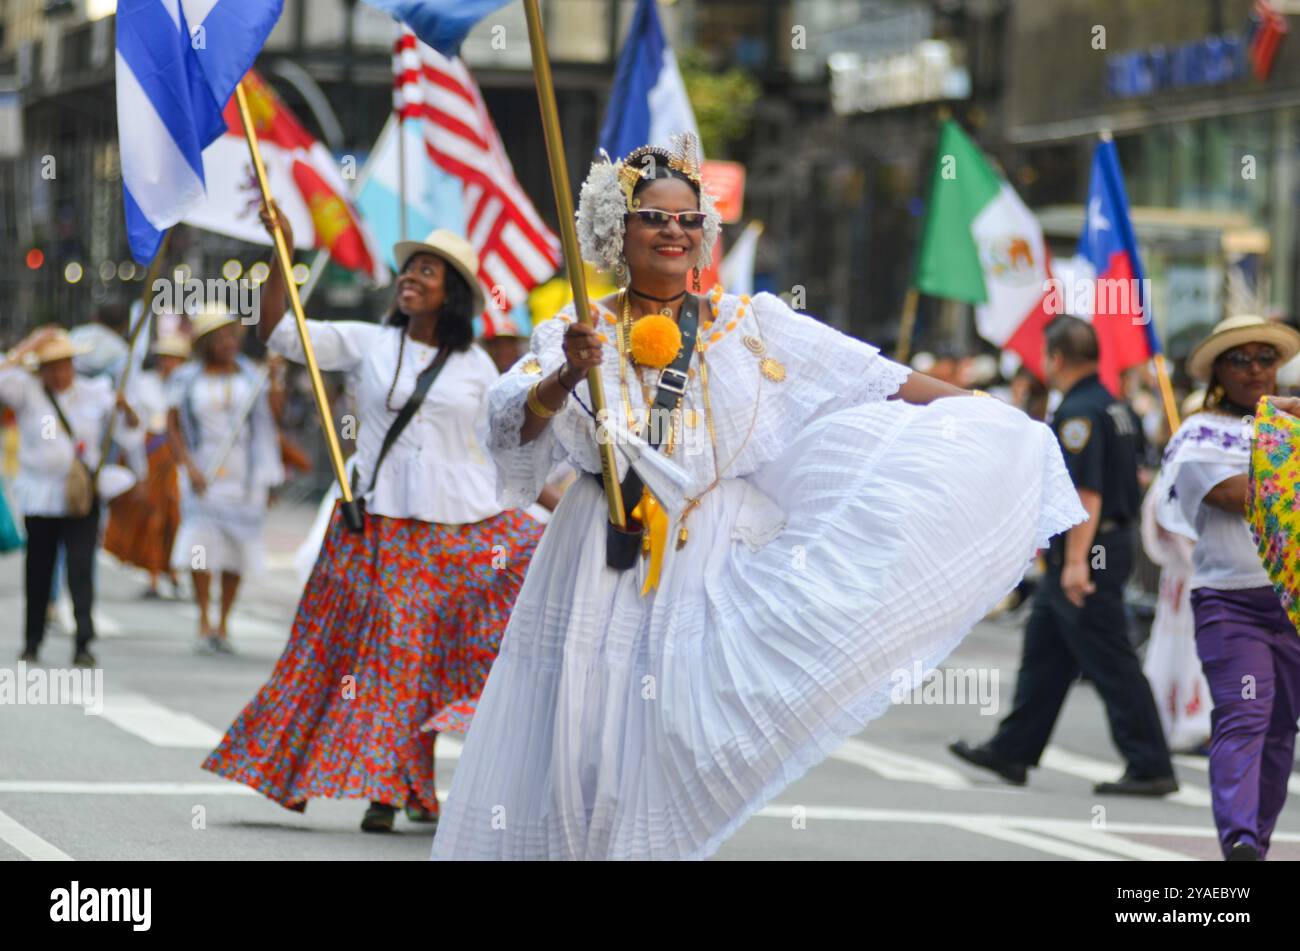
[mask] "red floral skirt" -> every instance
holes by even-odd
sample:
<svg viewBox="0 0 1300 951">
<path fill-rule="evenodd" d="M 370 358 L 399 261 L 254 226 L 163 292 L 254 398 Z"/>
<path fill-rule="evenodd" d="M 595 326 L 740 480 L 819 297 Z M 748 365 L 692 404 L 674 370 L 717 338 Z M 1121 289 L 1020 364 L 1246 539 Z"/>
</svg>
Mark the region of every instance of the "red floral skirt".
<svg viewBox="0 0 1300 951">
<path fill-rule="evenodd" d="M 423 724 L 448 722 L 447 711 L 471 711 L 485 683 L 543 525 L 516 509 L 469 525 L 446 525 L 367 514 L 364 536 L 348 532 L 336 510 L 319 557 L 299 604 L 289 641 L 271 677 L 202 765 L 204 769 L 254 788 L 287 808 L 302 809 L 309 798 L 358 798 L 402 806 L 412 801 L 436 814 L 438 808 L 434 779 L 434 733 Z"/>
</svg>

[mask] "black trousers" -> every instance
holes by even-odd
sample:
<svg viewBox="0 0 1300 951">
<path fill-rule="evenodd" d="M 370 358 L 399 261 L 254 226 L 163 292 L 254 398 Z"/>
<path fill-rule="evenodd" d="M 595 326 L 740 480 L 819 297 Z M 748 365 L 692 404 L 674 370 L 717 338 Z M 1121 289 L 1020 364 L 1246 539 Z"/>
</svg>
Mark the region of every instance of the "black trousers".
<svg viewBox="0 0 1300 951">
<path fill-rule="evenodd" d="M 25 518 L 27 537 L 25 573 L 26 612 L 25 647 L 33 651 L 38 650 L 43 639 L 58 549 L 62 545 L 66 556 L 67 580 L 73 603 L 76 626 L 76 650 L 80 651 L 86 648 L 94 637 L 92 610 L 94 595 L 93 569 L 98 532 L 99 506 L 97 501 L 90 514 L 80 518 L 29 516 Z"/>
<path fill-rule="evenodd" d="M 1128 635 L 1128 625 L 1123 603 L 1123 589 L 1133 565 L 1133 536 L 1125 529 L 1098 536 L 1095 544 L 1103 547 L 1107 566 L 1090 572 L 1097 590 L 1078 608 L 1067 599 L 1061 587 L 1061 565 L 1050 565 L 1037 591 L 1025 632 L 1022 659 L 1012 710 L 987 745 L 996 755 L 1016 763 L 1036 766 L 1049 740 L 1070 687 L 1082 673 L 1093 683 L 1105 705 L 1112 740 L 1126 761 L 1128 774 L 1146 780 L 1173 775 L 1172 763 L 1151 689 Z"/>
</svg>

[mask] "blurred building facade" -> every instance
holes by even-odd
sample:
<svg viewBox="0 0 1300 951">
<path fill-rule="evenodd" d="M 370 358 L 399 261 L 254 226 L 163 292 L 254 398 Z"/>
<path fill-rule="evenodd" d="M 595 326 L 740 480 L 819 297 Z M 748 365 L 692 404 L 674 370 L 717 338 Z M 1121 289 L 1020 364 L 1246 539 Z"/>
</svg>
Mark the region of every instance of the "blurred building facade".
<svg viewBox="0 0 1300 951">
<path fill-rule="evenodd" d="M 1054 0 L 1050 3 L 1016 2 L 1009 26 L 1003 137 L 1014 180 L 1043 221 L 1059 253 L 1072 254 L 1082 220 L 1092 146 L 1103 129 L 1113 132 L 1125 171 L 1134 220 L 1154 294 L 1154 315 L 1166 346 L 1175 357 L 1184 355 L 1213 323 L 1230 312 L 1271 312 L 1295 316 L 1298 255 L 1295 221 L 1300 180 L 1300 44 L 1294 36 L 1282 41 L 1266 79 L 1255 75 L 1248 33 L 1254 0 Z"/>
<path fill-rule="evenodd" d="M 745 215 L 767 223 L 758 263 L 763 286 L 797 294 L 806 308 L 839 327 L 884 344 L 892 343 L 920 226 L 938 117 L 951 109 L 991 147 L 996 144 L 1003 73 L 1002 37 L 1010 0 L 674 0 L 659 7 L 673 46 L 708 71 L 742 68 L 763 88 L 749 129 L 714 157 L 740 160 L 749 168 Z M 0 239 L 14 252 L 0 269 L 0 333 L 44 319 L 72 323 L 86 319 L 97 301 L 137 297 L 144 269 L 130 263 L 123 234 L 113 86 L 113 2 L 109 0 L 0 0 L 0 91 L 7 78 L 19 89 L 24 141 L 17 157 L 0 158 Z M 258 66 L 304 123 L 337 153 L 364 157 L 387 117 L 390 99 L 390 47 L 396 28 L 387 16 L 355 0 L 288 0 Z M 571 176 L 580 182 L 593 151 L 634 0 L 548 0 L 543 4 Z M 521 4 L 513 2 L 473 33 L 464 48 L 523 184 L 548 222 L 554 220 Z M 266 253 L 214 236 L 179 228 L 171 254 L 199 274 L 214 274 L 228 256 L 249 262 Z M 931 300 L 922 306 L 920 336 L 971 342 L 964 309 Z M 312 306 L 339 313 L 377 305 L 354 282 L 334 272 Z M 492 42 L 491 26 L 504 27 L 505 44 Z M 31 250 L 43 256 L 39 267 L 28 267 Z"/>
</svg>

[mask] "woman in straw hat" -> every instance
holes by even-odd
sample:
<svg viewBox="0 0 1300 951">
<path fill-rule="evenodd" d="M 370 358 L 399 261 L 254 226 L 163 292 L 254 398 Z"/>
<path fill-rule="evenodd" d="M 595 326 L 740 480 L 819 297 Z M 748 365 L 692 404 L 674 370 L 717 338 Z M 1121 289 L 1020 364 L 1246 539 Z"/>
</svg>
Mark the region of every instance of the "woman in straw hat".
<svg viewBox="0 0 1300 951">
<path fill-rule="evenodd" d="M 13 349 L 0 366 L 0 402 L 10 406 L 17 415 L 19 432 L 19 472 L 13 487 L 16 505 L 25 517 L 27 540 L 25 573 L 26 621 L 23 660 L 36 662 L 43 637 L 58 548 L 63 547 L 76 625 L 74 665 L 95 666 L 89 647 L 93 639 L 94 555 L 98 532 L 99 503 L 90 480 L 99 467 L 103 435 L 115 405 L 120 406 L 128 426 L 139 422 L 124 400 L 116 397 L 109 378 L 85 379 L 75 374 L 72 359 L 83 352 L 62 328 L 48 327 L 35 331 Z M 74 467 L 83 467 L 86 492 L 73 493 Z M 88 501 L 90 511 L 78 513 L 71 509 Z M 28 360 L 36 365 L 35 375 L 21 365 Z"/>
<path fill-rule="evenodd" d="M 400 241 L 394 251 L 399 270 L 395 303 L 382 323 L 308 321 L 312 344 L 321 368 L 345 372 L 356 401 L 358 430 L 354 488 L 365 509 L 364 533 L 349 532 L 337 511 L 302 596 L 287 647 L 267 685 L 244 710 L 204 768 L 251 786 L 288 808 L 302 809 L 311 797 L 370 799 L 361 828 L 371 832 L 390 831 L 402 806 L 409 820 L 436 823 L 439 809 L 433 769 L 436 732 L 463 728 L 482 688 L 541 527 L 521 511 L 506 511 L 497 499 L 495 470 L 481 441 L 486 427 L 487 392 L 499 373 L 484 350 L 473 343 L 472 319 L 485 308 L 476 255 L 468 242 L 448 231 L 436 231 L 424 241 Z M 271 349 L 299 362 L 304 355 L 294 319 L 282 319 L 285 297 L 277 268 L 263 290 L 260 333 Z M 415 411 L 384 453 L 394 421 L 409 402 Z M 430 366 L 440 368 L 422 398 L 417 395 L 417 381 Z"/>
<path fill-rule="evenodd" d="M 1166 448 L 1158 483 L 1157 519 L 1162 527 L 1195 540 L 1191 593 L 1197 651 L 1212 695 L 1210 777 L 1213 810 L 1223 855 L 1230 860 L 1258 860 L 1266 856 L 1272 831 L 1283 806 L 1292 769 L 1294 741 L 1300 712 L 1300 639 L 1273 588 L 1246 521 L 1252 416 L 1260 399 L 1275 392 L 1277 369 L 1300 351 L 1300 332 L 1256 316 L 1237 316 L 1221 321 L 1188 357 L 1188 374 L 1208 386 L 1203 411 L 1185 420 Z M 1276 399 L 1278 407 L 1294 413 L 1298 401 Z"/>
<path fill-rule="evenodd" d="M 933 670 L 978 620 L 1018 583 L 1036 547 L 1084 518 L 1055 439 L 1047 428 L 1005 405 L 911 371 L 771 296 L 692 295 L 696 268 L 706 267 L 720 219 L 701 183 L 696 143 L 682 137 L 672 151 L 643 147 L 617 163 L 597 162 L 581 190 L 577 224 L 584 258 L 614 271 L 625 288 L 596 305 L 596 328 L 574 321 L 570 309 L 536 326 L 529 354 L 491 389 L 490 439 L 507 505 L 531 502 L 557 459 L 567 459 L 582 474 L 560 501 L 528 573 L 455 772 L 433 858 L 706 858 L 752 814 Z M 630 532 L 612 528 L 600 479 L 599 443 L 612 434 L 623 476 L 629 452 L 654 494 L 625 482 Z M 611 405 L 598 436 L 585 376 L 599 370 Z M 656 453 L 630 435 L 638 430 L 662 442 Z"/>
<path fill-rule="evenodd" d="M 252 362 L 239 352 L 243 326 L 222 308 L 211 308 L 192 318 L 193 358 L 174 372 L 167 382 L 168 425 L 171 444 L 180 469 L 180 521 L 171 553 L 172 569 L 191 572 L 199 617 L 199 652 L 209 654 L 230 652 L 229 621 L 243 575 L 260 570 L 264 562 L 263 531 L 270 488 L 284 480 L 276 428 L 263 379 Z M 220 578 L 218 622 L 212 625 L 210 607 L 213 577 Z"/>
<path fill-rule="evenodd" d="M 188 338 L 178 334 L 160 337 L 152 348 L 153 366 L 137 374 L 130 382 L 130 401 L 140 419 L 140 425 L 119 434 L 119 442 L 143 456 L 146 473 L 143 484 L 112 501 L 104 538 L 104 549 L 122 562 L 148 571 L 149 584 L 144 597 L 159 598 L 159 577 L 166 573 L 175 594 L 177 584 L 175 571 L 171 568 L 171 555 L 180 520 L 178 476 L 175 451 L 168 434 L 167 380 L 191 356 Z"/>
</svg>

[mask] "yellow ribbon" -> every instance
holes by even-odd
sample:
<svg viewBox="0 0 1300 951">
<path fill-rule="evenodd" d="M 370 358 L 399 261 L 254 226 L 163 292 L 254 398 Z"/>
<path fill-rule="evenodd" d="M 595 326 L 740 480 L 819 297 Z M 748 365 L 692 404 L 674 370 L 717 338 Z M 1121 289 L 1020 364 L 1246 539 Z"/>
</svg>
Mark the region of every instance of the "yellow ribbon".
<svg viewBox="0 0 1300 951">
<path fill-rule="evenodd" d="M 630 514 L 644 526 L 650 541 L 650 562 L 648 572 L 641 592 L 642 596 L 657 588 L 667 541 L 669 522 L 668 515 L 647 489 L 643 489 L 642 497 Z"/>
</svg>

